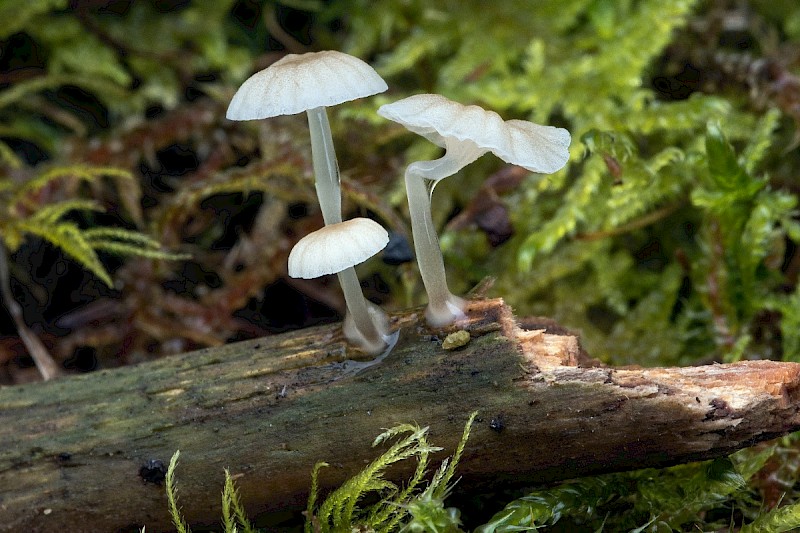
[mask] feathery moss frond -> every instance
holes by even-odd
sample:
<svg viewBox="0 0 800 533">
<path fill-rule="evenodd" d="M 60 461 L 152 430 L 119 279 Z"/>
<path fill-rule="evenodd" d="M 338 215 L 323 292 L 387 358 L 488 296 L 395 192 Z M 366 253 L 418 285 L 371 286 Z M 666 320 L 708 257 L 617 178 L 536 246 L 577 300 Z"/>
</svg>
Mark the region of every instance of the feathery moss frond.
<svg viewBox="0 0 800 533">
<path fill-rule="evenodd" d="M 317 476 L 321 463 L 317 465 L 312 473 L 312 490 L 307 511 L 306 532 L 335 532 L 347 530 L 360 524 L 376 532 L 394 532 L 412 514 L 411 522 L 426 523 L 429 519 L 436 523 L 458 524 L 458 515 L 444 510 L 442 503 L 469 434 L 469 429 L 477 413 L 473 413 L 469 418 L 454 456 L 450 461 L 444 461 L 422 494 L 417 492 L 425 474 L 430 453 L 441 450 L 427 443 L 427 429 L 405 424 L 390 428 L 376 438 L 372 445 L 377 445 L 406 434 L 379 457 L 329 495 L 319 507 L 315 507 L 316 498 Z M 385 469 L 392 464 L 413 457 L 417 457 L 417 466 L 414 473 L 403 489 L 381 478 Z M 382 500 L 364 512 L 358 513 L 357 505 L 367 494 L 376 492 L 383 495 Z M 451 522 L 442 521 L 443 517 L 452 517 Z M 419 531 L 414 525 L 410 530 Z M 450 528 L 441 531 L 456 531 Z"/>
<path fill-rule="evenodd" d="M 774 144 L 774 135 L 780 123 L 781 114 L 776 108 L 770 109 L 761 117 L 753 131 L 748 143 L 741 155 L 741 161 L 745 169 L 748 173 L 753 174 L 756 170 Z"/>
<path fill-rule="evenodd" d="M 431 485 L 434 489 L 433 498 L 443 499 L 453 478 L 456 469 L 469 437 L 473 423 L 479 412 L 475 410 L 470 416 L 465 426 L 460 440 L 455 452 L 449 460 L 445 459 L 437 472 Z"/>
<path fill-rule="evenodd" d="M 470 433 L 470 427 L 478 413 L 474 411 L 469 418 L 455 452 L 450 460 L 444 460 L 424 490 L 419 492 L 426 470 L 429 454 L 442 449 L 430 445 L 427 440 L 427 429 L 405 423 L 389 429 L 375 438 L 373 446 L 398 438 L 400 439 L 364 469 L 331 493 L 321 505 L 317 506 L 319 485 L 318 480 L 320 469 L 329 465 L 321 461 L 315 464 L 311 473 L 311 485 L 305 514 L 306 518 L 304 529 L 306 533 L 335 533 L 358 530 L 386 533 L 395 532 L 407 521 L 403 531 L 426 531 L 444 533 L 459 533 L 459 511 L 444 508 L 443 501 L 451 487 L 450 483 Z M 231 475 L 225 469 L 225 483 L 222 495 L 222 521 L 226 533 L 236 533 L 240 525 L 245 533 L 254 533 L 255 529 L 248 521 Z M 179 455 L 177 451 L 171 459 L 166 478 L 166 489 L 170 513 L 178 533 L 190 533 L 189 527 L 180 511 L 174 477 Z M 382 477 L 384 472 L 392 463 L 417 457 L 417 467 L 413 476 L 402 490 Z M 363 510 L 356 506 L 369 493 L 376 493 L 384 498 Z"/>
<path fill-rule="evenodd" d="M 225 468 L 225 482 L 222 495 L 222 505 L 223 525 L 226 533 L 236 533 L 239 531 L 237 525 L 241 526 L 243 533 L 255 533 L 255 529 L 249 521 L 240 500 L 238 492 L 229 471 Z"/>
<path fill-rule="evenodd" d="M 796 503 L 774 509 L 760 516 L 752 522 L 741 526 L 740 533 L 781 533 L 800 530 L 800 501 Z"/>
<path fill-rule="evenodd" d="M 374 492 L 397 493 L 398 489 L 395 484 L 383 479 L 382 474 L 391 464 L 413 457 L 418 457 L 418 466 L 414 478 L 419 478 L 419 472 L 427 463 L 429 453 L 441 449 L 429 446 L 426 437 L 428 428 L 421 428 L 405 424 L 390 429 L 378 436 L 373 443 L 373 447 L 396 436 L 408 433 L 374 461 L 328 496 L 315 512 L 316 526 L 321 528 L 321 532 L 336 531 L 348 524 L 356 523 L 355 511 L 356 505 L 367 493 Z M 401 511 L 398 506 L 392 513 Z"/>
<path fill-rule="evenodd" d="M 191 529 L 183 517 L 178 504 L 178 497 L 175 476 L 175 472 L 180 454 L 178 449 L 171 458 L 165 478 L 165 488 L 168 501 L 168 507 L 174 525 L 178 533 L 191 533 Z"/>
</svg>

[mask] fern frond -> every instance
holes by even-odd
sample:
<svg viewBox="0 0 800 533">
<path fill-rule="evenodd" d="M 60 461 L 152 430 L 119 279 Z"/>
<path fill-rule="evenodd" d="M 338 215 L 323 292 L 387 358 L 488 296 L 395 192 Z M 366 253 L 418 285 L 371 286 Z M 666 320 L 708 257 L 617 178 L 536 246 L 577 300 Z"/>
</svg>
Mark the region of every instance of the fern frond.
<svg viewBox="0 0 800 533">
<path fill-rule="evenodd" d="M 404 519 L 404 514 L 399 507 L 410 501 L 426 473 L 429 460 L 429 453 L 440 449 L 422 445 L 417 458 L 417 465 L 414 473 L 403 489 L 392 489 L 394 494 L 387 494 L 384 498 L 384 503 L 373 506 L 365 522 L 369 524 L 382 524 L 382 531 L 391 531 Z M 413 430 L 414 426 L 408 426 Z"/>
<path fill-rule="evenodd" d="M 20 186 L 17 190 L 15 195 L 12 199 L 12 203 L 23 201 L 25 197 L 39 190 L 54 181 L 66 178 L 76 179 L 80 181 L 90 182 L 106 177 L 122 180 L 134 180 L 130 171 L 114 167 L 95 167 L 83 165 L 73 165 L 75 166 L 56 167 L 42 173 Z"/>
<path fill-rule="evenodd" d="M 118 255 L 140 257 L 164 260 L 177 260 L 188 259 L 191 255 L 160 250 L 160 243 L 151 237 L 142 233 L 122 228 L 108 227 L 89 228 L 83 231 L 83 237 L 94 250 L 109 252 Z"/>
<path fill-rule="evenodd" d="M 88 75 L 70 74 L 50 74 L 50 75 L 23 81 L 13 85 L 0 93 L 0 109 L 11 107 L 19 101 L 34 93 L 67 85 L 72 85 L 85 88 L 104 96 L 108 100 L 116 98 L 121 99 L 127 98 L 128 94 L 125 88 L 106 79 Z"/>
<path fill-rule="evenodd" d="M 123 228 L 105 227 L 82 229 L 73 223 L 61 220 L 64 215 L 73 210 L 103 211 L 101 207 L 93 200 L 73 199 L 44 206 L 27 218 L 18 220 L 7 227 L 2 237 L 13 252 L 21 243 L 21 235 L 26 233 L 38 236 L 59 247 L 108 285 L 113 285 L 110 276 L 98 257 L 96 251 L 105 251 L 118 255 L 142 257 L 163 260 L 175 260 L 188 259 L 189 255 L 161 250 L 158 241 L 142 233 Z"/>
<path fill-rule="evenodd" d="M 127 243 L 140 246 L 154 250 L 160 248 L 160 243 L 151 237 L 145 234 L 123 228 L 111 227 L 97 227 L 95 228 L 89 228 L 84 231 L 84 237 L 90 242 L 108 242 Z"/>
<path fill-rule="evenodd" d="M 765 308 L 778 311 L 781 313 L 780 329 L 782 337 L 782 360 L 787 361 L 800 362 L 800 284 L 798 284 L 793 292 L 787 295 L 774 295 L 768 298 L 765 302 Z"/>
<path fill-rule="evenodd" d="M 646 472 L 642 472 L 637 487 L 641 500 L 638 507 L 647 510 L 660 521 L 678 529 L 683 524 L 695 522 L 702 511 L 727 500 L 746 486 L 745 481 L 729 458 L 721 458 L 710 461 L 677 466 L 648 478 Z"/>
<path fill-rule="evenodd" d="M 82 235 L 82 231 L 77 225 L 67 222 L 59 222 L 47 225 L 36 224 L 34 218 L 17 223 L 17 227 L 24 232 L 38 236 L 50 242 L 60 248 L 103 281 L 109 287 L 113 285 L 110 276 L 100 261 L 95 251 Z"/>
<path fill-rule="evenodd" d="M 50 226 L 54 225 L 66 214 L 71 211 L 92 211 L 99 212 L 104 210 L 99 204 L 92 200 L 82 199 L 73 199 L 42 206 L 27 219 L 30 224 L 37 224 L 45 226 Z"/>
<path fill-rule="evenodd" d="M 177 253 L 161 250 L 155 250 L 137 247 L 127 243 L 119 243 L 111 241 L 94 241 L 90 243 L 92 248 L 98 251 L 105 251 L 116 255 L 123 256 L 137 257 L 158 260 L 171 261 L 190 259 L 191 255 L 183 253 Z"/>
<path fill-rule="evenodd" d="M 579 224 L 586 219 L 587 215 L 593 208 L 591 204 L 596 200 L 596 193 L 600 188 L 604 179 L 602 167 L 603 163 L 596 160 L 590 160 L 585 167 L 583 175 L 578 178 L 566 194 L 562 205 L 550 219 L 541 227 L 532 232 L 519 247 L 518 258 L 518 269 L 525 272 L 529 272 L 532 266 L 534 258 L 539 254 L 546 254 L 552 251 L 561 240 L 575 232 Z"/>
</svg>

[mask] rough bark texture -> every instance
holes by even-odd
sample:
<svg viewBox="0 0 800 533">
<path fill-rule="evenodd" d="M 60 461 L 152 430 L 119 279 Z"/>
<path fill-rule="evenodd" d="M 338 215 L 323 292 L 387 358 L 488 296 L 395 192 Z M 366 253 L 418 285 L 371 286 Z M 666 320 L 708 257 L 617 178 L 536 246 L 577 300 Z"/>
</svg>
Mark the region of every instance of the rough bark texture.
<svg viewBox="0 0 800 533">
<path fill-rule="evenodd" d="M 223 468 L 231 469 L 250 513 L 304 507 L 313 463 L 324 459 L 333 466 L 322 471 L 322 486 L 336 486 L 378 454 L 369 444 L 382 429 L 408 421 L 430 426 L 431 441 L 452 453 L 468 414 L 481 411 L 459 468 L 460 487 L 553 481 L 588 474 L 663 465 L 714 457 L 800 428 L 800 365 L 762 361 L 688 368 L 605 368 L 591 361 L 580 349 L 578 339 L 545 320 L 517 325 L 509 309 L 499 300 L 471 302 L 469 323 L 459 325 L 472 334 L 468 345 L 448 352 L 412 311 L 394 318 L 393 327 L 402 330 L 397 346 L 383 361 L 365 368 L 344 360 L 347 355 L 337 324 L 181 355 L 142 365 L 0 390 L 0 531 L 133 531 L 146 524 L 148 533 L 170 529 L 163 486 L 143 481 L 139 469 L 154 458 L 166 464 L 176 449 L 182 450 L 178 478 L 184 514 L 195 524 L 215 524 L 219 518 Z M 400 480 L 414 468 L 412 464 L 391 471 Z"/>
</svg>

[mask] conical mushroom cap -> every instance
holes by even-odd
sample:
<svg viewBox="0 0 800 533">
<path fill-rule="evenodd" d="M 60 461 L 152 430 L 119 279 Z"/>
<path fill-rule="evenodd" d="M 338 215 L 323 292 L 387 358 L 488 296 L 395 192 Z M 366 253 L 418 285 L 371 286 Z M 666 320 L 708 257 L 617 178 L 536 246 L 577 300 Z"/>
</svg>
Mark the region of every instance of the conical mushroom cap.
<svg viewBox="0 0 800 533">
<path fill-rule="evenodd" d="M 504 121 L 498 114 L 475 105 L 463 105 L 436 94 L 422 94 L 412 96 L 380 107 L 377 114 L 401 124 L 411 131 L 423 136 L 440 147 L 448 147 L 445 141 L 449 138 L 471 143 L 481 149 L 492 152 L 504 161 L 521 166 L 533 172 L 551 173 L 563 168 L 569 157 L 568 148 L 571 140 L 569 132 L 562 128 L 539 125 L 528 121 L 516 120 Z"/>
<path fill-rule="evenodd" d="M 363 262 L 376 254 L 386 246 L 389 240 L 387 231 L 375 221 L 365 218 L 355 218 L 340 223 L 328 225 L 307 235 L 297 242 L 291 251 L 288 260 L 288 272 L 291 277 L 309 279 L 340 272 Z"/>
<path fill-rule="evenodd" d="M 388 86 L 372 67 L 358 58 L 336 51 L 322 51 L 302 54 L 289 54 L 265 69 L 254 74 L 244 82 L 235 94 L 227 110 L 226 117 L 232 120 L 251 120 L 298 113 L 318 107 L 335 105 L 348 101 L 386 91 Z"/>
</svg>

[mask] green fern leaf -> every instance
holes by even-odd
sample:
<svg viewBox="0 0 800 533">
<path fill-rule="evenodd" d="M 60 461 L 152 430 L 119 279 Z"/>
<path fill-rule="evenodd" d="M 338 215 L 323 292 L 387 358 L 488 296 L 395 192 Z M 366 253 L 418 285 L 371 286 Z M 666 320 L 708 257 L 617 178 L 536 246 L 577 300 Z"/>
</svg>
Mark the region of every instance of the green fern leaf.
<svg viewBox="0 0 800 533">
<path fill-rule="evenodd" d="M 42 225 L 36 224 L 34 219 L 19 222 L 18 228 L 27 233 L 38 236 L 50 242 L 61 249 L 103 281 L 109 287 L 113 286 L 110 276 L 100 261 L 95 251 L 82 235 L 82 230 L 72 223 L 65 222 L 49 225 Z"/>
</svg>

